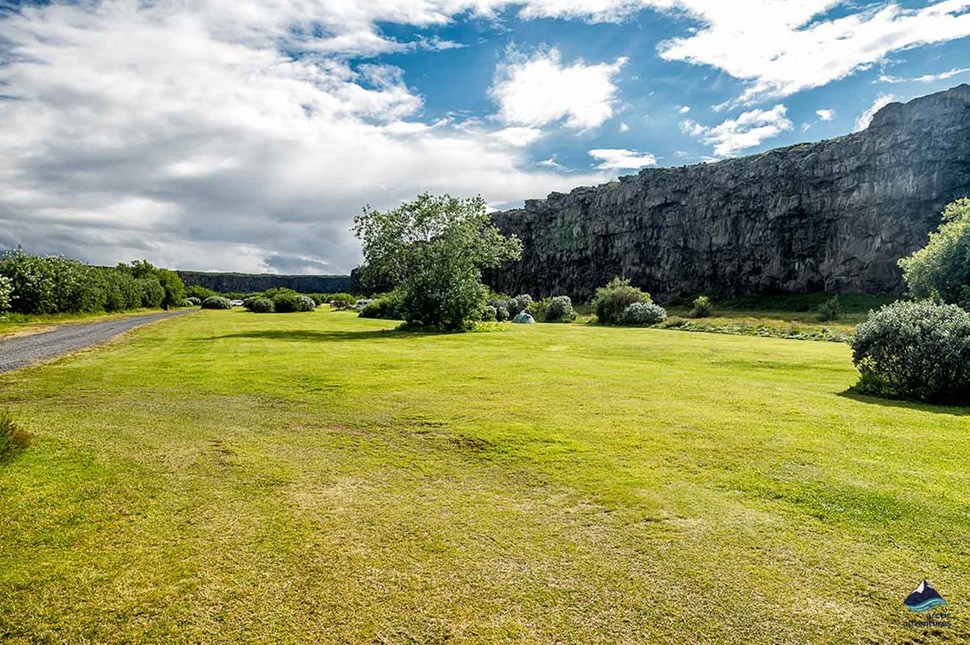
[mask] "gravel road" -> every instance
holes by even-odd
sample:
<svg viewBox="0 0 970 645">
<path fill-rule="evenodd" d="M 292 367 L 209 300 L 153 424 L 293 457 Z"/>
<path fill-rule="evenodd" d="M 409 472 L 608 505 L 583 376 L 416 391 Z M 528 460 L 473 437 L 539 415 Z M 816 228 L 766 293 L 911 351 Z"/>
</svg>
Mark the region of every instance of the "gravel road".
<svg viewBox="0 0 970 645">
<path fill-rule="evenodd" d="M 79 324 L 66 324 L 47 332 L 15 337 L 4 340 L 0 337 L 0 373 L 10 371 L 27 365 L 34 362 L 51 358 L 104 342 L 115 336 L 140 326 L 153 322 L 191 313 L 195 310 L 132 316 L 99 322 Z"/>
</svg>

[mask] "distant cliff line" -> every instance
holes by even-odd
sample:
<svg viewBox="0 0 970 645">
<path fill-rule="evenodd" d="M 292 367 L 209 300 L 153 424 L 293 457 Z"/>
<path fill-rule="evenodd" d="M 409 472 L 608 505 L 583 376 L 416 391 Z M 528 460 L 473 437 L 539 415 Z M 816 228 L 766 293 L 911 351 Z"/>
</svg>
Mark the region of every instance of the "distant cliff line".
<svg viewBox="0 0 970 645">
<path fill-rule="evenodd" d="M 522 259 L 486 276 L 495 289 L 511 293 L 527 292 L 540 296 L 562 293 L 584 300 L 613 276 L 623 276 L 653 293 L 717 293 L 818 292 L 899 293 L 903 287 L 897 260 L 924 245 L 945 203 L 970 194 L 970 85 L 881 108 L 866 130 L 812 144 L 801 144 L 746 157 L 685 167 L 646 169 L 608 184 L 549 195 L 545 200 L 527 200 L 524 208 L 494 214 L 494 221 L 505 234 L 517 234 L 525 243 Z"/>
<path fill-rule="evenodd" d="M 176 271 L 187 286 L 198 285 L 222 293 L 236 292 L 241 293 L 261 292 L 271 288 L 288 288 L 304 293 L 336 293 L 349 291 L 351 286 L 350 275 L 292 275 L 229 273 L 185 271 Z"/>
</svg>

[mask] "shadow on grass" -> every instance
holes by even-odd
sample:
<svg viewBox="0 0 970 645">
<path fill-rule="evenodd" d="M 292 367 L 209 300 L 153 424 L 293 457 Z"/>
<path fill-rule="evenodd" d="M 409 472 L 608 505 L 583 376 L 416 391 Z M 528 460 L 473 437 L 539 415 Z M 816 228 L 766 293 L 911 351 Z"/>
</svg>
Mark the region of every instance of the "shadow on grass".
<svg viewBox="0 0 970 645">
<path fill-rule="evenodd" d="M 393 329 L 386 330 L 343 331 L 295 330 L 265 330 L 242 332 L 196 339 L 200 341 L 208 341 L 224 339 L 253 339 L 310 342 L 338 342 L 359 340 L 380 341 L 442 335 L 441 333 L 435 332 L 401 331 Z"/>
<path fill-rule="evenodd" d="M 970 407 L 953 405 L 936 404 L 878 397 L 870 395 L 859 394 L 850 388 L 838 394 L 838 396 L 862 403 L 877 405 L 938 414 L 946 414 L 954 416 L 970 416 Z"/>
</svg>

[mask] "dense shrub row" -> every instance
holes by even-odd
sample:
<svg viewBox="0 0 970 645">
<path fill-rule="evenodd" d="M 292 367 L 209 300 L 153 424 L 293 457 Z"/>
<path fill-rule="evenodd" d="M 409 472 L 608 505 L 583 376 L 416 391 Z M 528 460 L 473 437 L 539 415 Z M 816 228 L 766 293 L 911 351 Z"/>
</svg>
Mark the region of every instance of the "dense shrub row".
<svg viewBox="0 0 970 645">
<path fill-rule="evenodd" d="M 21 250 L 13 250 L 0 255 L 0 311 L 8 310 L 23 314 L 43 314 L 118 311 L 143 307 L 156 308 L 161 307 L 168 308 L 184 306 L 185 294 L 183 282 L 174 272 L 156 268 L 147 262 L 137 261 L 129 265 L 121 264 L 114 268 L 91 267 L 77 261 L 57 256 L 40 256 L 29 254 Z"/>
<path fill-rule="evenodd" d="M 243 302 L 243 306 L 248 310 L 254 313 L 287 313 L 313 311 L 317 305 L 317 301 L 312 296 L 301 294 L 288 288 L 273 288 L 259 295 L 246 298 Z"/>
</svg>

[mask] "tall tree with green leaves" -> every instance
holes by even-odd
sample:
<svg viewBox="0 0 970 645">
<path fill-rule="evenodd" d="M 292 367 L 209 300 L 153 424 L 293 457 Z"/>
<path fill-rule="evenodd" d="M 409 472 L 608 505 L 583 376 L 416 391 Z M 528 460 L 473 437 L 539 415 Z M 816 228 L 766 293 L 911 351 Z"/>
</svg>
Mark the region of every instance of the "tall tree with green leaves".
<svg viewBox="0 0 970 645">
<path fill-rule="evenodd" d="M 400 291 L 403 313 L 409 326 L 445 330 L 463 330 L 479 318 L 485 305 L 486 290 L 481 280 L 481 269 L 495 267 L 521 256 L 521 243 L 516 237 L 505 237 L 495 226 L 488 214 L 485 201 L 480 197 L 462 199 L 445 195 L 436 197 L 426 193 L 394 209 L 379 211 L 367 207 L 355 220 L 353 231 L 362 242 L 364 261 L 361 271 L 365 283 L 392 285 Z"/>
<path fill-rule="evenodd" d="M 905 281 L 912 296 L 922 299 L 929 298 L 970 310 L 970 199 L 962 198 L 948 205 L 943 212 L 943 223 L 937 231 L 931 234 L 927 245 L 910 256 L 899 261 Z"/>
</svg>

